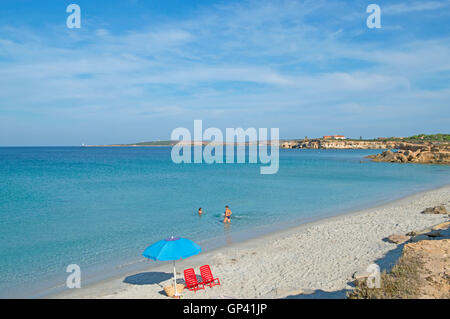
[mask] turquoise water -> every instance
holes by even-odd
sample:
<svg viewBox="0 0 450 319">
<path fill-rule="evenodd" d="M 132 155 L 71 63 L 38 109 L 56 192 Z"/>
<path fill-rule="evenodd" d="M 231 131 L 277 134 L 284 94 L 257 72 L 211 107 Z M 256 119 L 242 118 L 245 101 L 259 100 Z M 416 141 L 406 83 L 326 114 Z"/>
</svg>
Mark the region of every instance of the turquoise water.
<svg viewBox="0 0 450 319">
<path fill-rule="evenodd" d="M 80 265 L 83 274 L 100 270 L 104 275 L 111 267 L 140 260 L 142 251 L 151 243 L 172 234 L 189 238 L 200 243 L 207 241 L 218 245 L 225 244 L 224 236 L 229 240 L 236 240 L 238 234 L 254 235 L 258 229 L 271 230 L 280 225 L 295 225 L 312 218 L 324 217 L 394 199 L 413 193 L 445 184 L 450 181 L 450 167 L 435 165 L 373 163 L 363 159 L 365 155 L 379 153 L 371 150 L 280 150 L 280 169 L 276 175 L 260 175 L 258 164 L 173 164 L 170 158 L 170 148 L 161 147 L 106 148 L 57 147 L 50 148 L 0 148 L 0 297 L 31 296 L 41 290 L 65 284 L 66 266 L 73 263 Z M 225 228 L 221 221 L 225 205 L 229 205 L 233 213 L 232 225 Z M 202 217 L 196 216 L 199 206 L 205 211 Z"/>
</svg>

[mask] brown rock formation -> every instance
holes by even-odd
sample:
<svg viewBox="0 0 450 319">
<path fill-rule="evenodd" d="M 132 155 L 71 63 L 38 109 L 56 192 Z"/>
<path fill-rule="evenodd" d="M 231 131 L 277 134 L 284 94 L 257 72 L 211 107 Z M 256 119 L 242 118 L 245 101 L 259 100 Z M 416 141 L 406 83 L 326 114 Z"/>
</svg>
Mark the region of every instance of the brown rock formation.
<svg viewBox="0 0 450 319">
<path fill-rule="evenodd" d="M 355 290 L 347 296 L 352 299 L 403 299 L 410 298 L 433 299 L 450 299 L 450 222 L 445 222 L 432 227 L 432 231 L 411 238 L 411 242 L 404 245 L 402 255 L 389 273 L 382 272 L 380 280 L 381 288 L 372 288 L 368 287 L 363 273 L 360 275 L 361 279 L 355 281 L 356 285 Z M 401 235 L 393 235 L 388 237 L 394 239 L 394 236 L 403 236 Z"/>
<path fill-rule="evenodd" d="M 405 245 L 403 252 L 403 255 L 407 258 L 420 260 L 422 266 L 419 273 L 419 277 L 421 283 L 417 297 L 421 298 L 446 299 L 450 298 L 450 239 L 444 239 L 440 240 L 425 240 Z"/>
<path fill-rule="evenodd" d="M 446 143 L 430 142 L 416 143 L 393 141 L 373 141 L 351 140 L 319 139 L 306 139 L 302 140 L 294 140 L 286 141 L 281 144 L 281 148 L 296 149 L 388 149 L 377 155 L 366 156 L 377 162 L 410 163 L 417 163 L 446 164 L 450 164 L 450 144 Z M 391 149 L 398 149 L 394 153 Z"/>
<path fill-rule="evenodd" d="M 367 158 L 371 158 L 373 161 L 380 162 L 407 163 L 436 164 L 450 164 L 450 152 L 447 145 L 437 146 L 422 145 L 420 144 L 415 145 L 410 143 L 401 143 L 395 147 L 399 149 L 399 150 L 395 152 L 388 150 L 385 151 L 380 154 L 367 156 Z"/>
<path fill-rule="evenodd" d="M 441 206 L 429 207 L 427 208 L 421 213 L 426 214 L 445 214 L 449 213 L 444 205 L 439 205 Z"/>
<path fill-rule="evenodd" d="M 406 235 L 397 235 L 393 234 L 395 235 L 391 235 L 387 238 L 391 243 L 400 244 L 401 244 L 410 240 L 411 237 Z"/>
<path fill-rule="evenodd" d="M 281 148 L 291 148 L 314 149 L 378 149 L 393 148 L 395 145 L 395 143 L 387 141 L 369 141 L 347 140 L 321 139 L 305 139 L 303 140 L 296 140 L 286 141 L 281 144 Z"/>
<path fill-rule="evenodd" d="M 439 224 L 432 227 L 432 230 L 440 230 L 449 229 L 450 227 L 450 221 L 446 221 L 448 222 L 444 222 Z"/>
</svg>

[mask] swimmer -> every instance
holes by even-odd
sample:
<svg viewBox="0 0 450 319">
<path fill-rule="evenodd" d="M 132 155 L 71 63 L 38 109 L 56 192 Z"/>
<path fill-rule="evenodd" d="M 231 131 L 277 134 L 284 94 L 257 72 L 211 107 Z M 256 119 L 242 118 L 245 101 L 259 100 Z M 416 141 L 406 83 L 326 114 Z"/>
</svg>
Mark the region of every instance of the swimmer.
<svg viewBox="0 0 450 319">
<path fill-rule="evenodd" d="M 225 208 L 225 216 L 223 222 L 226 223 L 231 223 L 231 214 L 232 214 L 231 210 L 230 210 L 228 205 L 226 205 Z"/>
</svg>

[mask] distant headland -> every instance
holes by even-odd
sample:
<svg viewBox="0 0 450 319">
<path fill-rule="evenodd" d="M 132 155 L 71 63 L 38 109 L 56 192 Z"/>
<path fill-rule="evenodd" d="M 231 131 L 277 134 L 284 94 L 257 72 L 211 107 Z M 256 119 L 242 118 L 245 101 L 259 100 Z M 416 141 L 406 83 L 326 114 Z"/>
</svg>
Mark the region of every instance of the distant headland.
<svg viewBox="0 0 450 319">
<path fill-rule="evenodd" d="M 128 144 L 115 144 L 95 145 L 84 145 L 84 144 L 81 146 L 88 147 L 129 147 L 150 146 L 171 146 L 175 145 L 179 142 L 177 141 L 172 141 L 169 140 L 165 141 L 149 141 L 136 143 Z"/>
<path fill-rule="evenodd" d="M 409 137 L 386 137 L 369 140 L 357 139 L 348 139 L 341 135 L 325 136 L 323 138 L 295 140 L 286 141 L 280 145 L 282 148 L 291 149 L 386 149 L 380 154 L 367 156 L 373 161 L 384 162 L 411 163 L 434 164 L 450 164 L 450 134 L 439 134 L 429 135 L 421 134 Z"/>
<path fill-rule="evenodd" d="M 389 145 L 389 142 L 401 142 L 422 143 L 426 142 L 441 143 L 450 143 L 450 134 L 434 134 L 432 135 L 420 134 L 408 137 L 380 137 L 372 139 L 363 139 L 361 136 L 359 139 L 349 138 L 342 135 L 328 135 L 318 138 L 291 139 L 280 139 L 280 146 L 283 148 L 373 148 L 377 149 L 382 148 L 389 148 L 384 146 Z M 148 146 L 174 146 L 181 141 L 175 140 L 159 140 L 157 141 L 145 141 L 136 143 L 124 144 L 87 145 L 83 144 L 82 146 L 89 147 L 125 147 Z M 204 140 L 201 143 L 206 144 L 211 143 L 211 141 Z M 259 141 L 259 143 L 267 143 L 271 141 Z M 191 143 L 195 145 L 201 142 L 194 142 Z M 247 141 L 245 144 L 249 144 Z"/>
<path fill-rule="evenodd" d="M 450 164 L 450 134 L 434 134 L 430 135 L 422 134 L 406 137 L 380 137 L 373 139 L 365 139 L 361 138 L 357 139 L 348 138 L 342 135 L 328 135 L 318 138 L 288 139 L 280 140 L 279 144 L 281 148 L 288 149 L 381 149 L 387 150 L 380 154 L 367 156 L 374 161 L 385 162 L 413 163 Z M 169 147 L 180 143 L 180 141 L 172 140 L 166 140 L 162 141 L 151 141 L 128 144 L 90 145 L 82 145 L 86 147 Z M 260 141 L 256 142 L 235 143 L 235 145 L 264 144 L 270 144 L 272 141 Z M 211 143 L 211 141 L 202 141 L 194 142 L 182 142 L 194 145 L 205 145 Z M 217 144 L 227 145 L 227 143 L 219 143 Z"/>
</svg>

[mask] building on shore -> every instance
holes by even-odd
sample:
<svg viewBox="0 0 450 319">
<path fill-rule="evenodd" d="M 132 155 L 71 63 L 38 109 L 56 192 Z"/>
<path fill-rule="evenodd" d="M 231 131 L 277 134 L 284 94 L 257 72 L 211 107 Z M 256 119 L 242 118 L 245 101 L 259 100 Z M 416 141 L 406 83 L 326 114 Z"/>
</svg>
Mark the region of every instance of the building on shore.
<svg viewBox="0 0 450 319">
<path fill-rule="evenodd" d="M 323 139 L 335 139 L 342 140 L 346 139 L 346 137 L 342 135 L 334 135 L 330 136 L 323 136 Z"/>
</svg>

